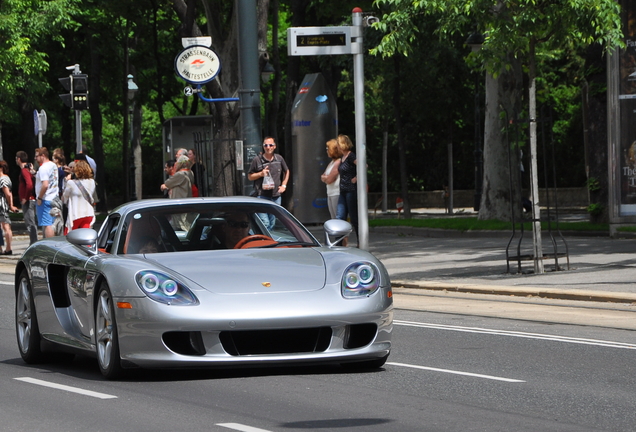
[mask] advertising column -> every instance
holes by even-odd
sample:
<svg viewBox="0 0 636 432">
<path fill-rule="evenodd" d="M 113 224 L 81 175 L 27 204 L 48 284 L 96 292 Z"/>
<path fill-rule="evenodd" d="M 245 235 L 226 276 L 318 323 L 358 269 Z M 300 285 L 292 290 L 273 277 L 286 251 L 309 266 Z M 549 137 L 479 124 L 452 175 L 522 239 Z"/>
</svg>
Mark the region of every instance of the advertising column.
<svg viewBox="0 0 636 432">
<path fill-rule="evenodd" d="M 300 221 L 306 224 L 315 224 L 322 223 L 330 218 L 327 201 L 326 188 L 320 177 L 330 161 L 325 150 L 327 141 L 337 137 L 337 106 L 323 76 L 319 73 L 306 75 L 301 84 L 294 101 L 291 113 L 292 120 L 292 145 L 293 161 L 291 169 L 293 186 L 291 197 L 291 211 Z"/>
</svg>

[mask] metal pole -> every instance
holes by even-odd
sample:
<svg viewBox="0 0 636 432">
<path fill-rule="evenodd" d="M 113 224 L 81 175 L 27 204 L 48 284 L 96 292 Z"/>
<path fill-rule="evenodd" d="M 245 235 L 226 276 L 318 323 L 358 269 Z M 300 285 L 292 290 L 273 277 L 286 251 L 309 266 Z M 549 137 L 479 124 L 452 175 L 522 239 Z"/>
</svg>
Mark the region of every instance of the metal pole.
<svg viewBox="0 0 636 432">
<path fill-rule="evenodd" d="M 252 159 L 259 154 L 261 147 L 260 90 L 260 76 L 258 59 L 257 32 L 256 0 L 235 0 L 235 7 L 237 8 L 239 33 L 238 41 L 239 45 L 240 87 L 239 91 L 241 128 L 244 147 L 244 153 L 248 166 Z M 253 185 L 247 178 L 244 171 L 243 184 L 243 195 L 250 195 Z"/>
<path fill-rule="evenodd" d="M 132 201 L 136 201 L 137 199 L 135 179 L 134 147 L 133 143 L 134 141 L 133 113 L 134 109 L 134 100 L 131 100 L 129 107 L 129 123 L 130 129 L 129 162 L 129 168 L 130 172 L 129 177 L 130 199 Z"/>
<path fill-rule="evenodd" d="M 454 212 L 453 193 L 454 195 L 454 186 L 453 179 L 454 181 L 453 164 L 453 144 L 452 140 L 447 144 L 448 160 L 448 190 L 444 192 L 446 196 L 447 193 L 447 206 L 446 210 L 449 214 L 453 214 Z"/>
<path fill-rule="evenodd" d="M 382 168 L 382 213 L 386 214 L 388 210 L 388 197 L 387 199 L 388 191 L 388 176 L 387 172 L 388 168 L 387 164 L 388 154 L 388 132 L 384 130 L 383 139 L 383 145 Z"/>
<path fill-rule="evenodd" d="M 352 39 L 354 98 L 357 166 L 358 225 L 358 247 L 364 250 L 368 250 L 368 217 L 366 143 L 365 122 L 364 91 L 364 74 L 362 10 L 359 8 L 354 8 L 352 12 Z"/>
<path fill-rule="evenodd" d="M 75 110 L 76 135 L 76 154 L 82 153 L 82 129 L 81 110 Z M 81 74 L 81 72 L 79 64 L 75 64 L 73 67 L 73 74 L 76 75 Z M 72 80 L 70 85 L 73 86 Z M 68 70 L 71 67 L 67 67 Z"/>
<path fill-rule="evenodd" d="M 81 111 L 77 110 L 75 110 L 75 114 L 76 136 L 76 154 L 78 154 L 82 152 L 82 130 Z"/>
</svg>

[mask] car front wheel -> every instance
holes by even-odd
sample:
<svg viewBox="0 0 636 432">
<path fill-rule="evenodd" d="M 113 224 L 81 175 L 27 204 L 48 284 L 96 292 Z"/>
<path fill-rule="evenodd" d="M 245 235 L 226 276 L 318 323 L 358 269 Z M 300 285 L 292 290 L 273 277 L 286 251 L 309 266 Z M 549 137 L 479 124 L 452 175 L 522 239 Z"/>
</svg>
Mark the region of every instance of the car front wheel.
<svg viewBox="0 0 636 432">
<path fill-rule="evenodd" d="M 17 341 L 21 356 L 26 363 L 31 364 L 39 363 L 43 361 L 43 357 L 40 346 L 41 339 L 36 314 L 32 288 L 27 271 L 24 269 L 20 275 L 16 289 L 15 318 Z"/>
<path fill-rule="evenodd" d="M 104 377 L 108 379 L 114 379 L 121 376 L 122 372 L 115 315 L 114 303 L 112 295 L 107 284 L 105 282 L 100 285 L 95 313 L 95 323 L 96 343 L 97 357 L 100 370 Z"/>
</svg>

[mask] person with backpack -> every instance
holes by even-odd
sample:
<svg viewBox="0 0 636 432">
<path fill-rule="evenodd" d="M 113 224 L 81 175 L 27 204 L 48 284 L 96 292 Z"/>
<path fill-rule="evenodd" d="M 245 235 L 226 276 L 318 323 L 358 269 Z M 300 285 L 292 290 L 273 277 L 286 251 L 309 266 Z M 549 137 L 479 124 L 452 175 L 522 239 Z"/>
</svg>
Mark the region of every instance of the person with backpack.
<svg viewBox="0 0 636 432">
<path fill-rule="evenodd" d="M 27 230 L 29 234 L 30 244 L 32 244 L 38 240 L 37 225 L 35 214 L 35 171 L 32 164 L 28 162 L 28 156 L 26 152 L 19 150 L 16 154 L 16 163 L 20 168 L 18 191 L 19 198 L 22 209 L 24 221 Z"/>
</svg>

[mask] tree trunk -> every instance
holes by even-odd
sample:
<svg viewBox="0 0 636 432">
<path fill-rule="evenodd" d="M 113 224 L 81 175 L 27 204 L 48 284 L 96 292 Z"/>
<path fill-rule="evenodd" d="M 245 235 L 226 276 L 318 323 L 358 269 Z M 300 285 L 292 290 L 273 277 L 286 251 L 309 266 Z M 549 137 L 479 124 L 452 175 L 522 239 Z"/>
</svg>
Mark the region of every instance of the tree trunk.
<svg viewBox="0 0 636 432">
<path fill-rule="evenodd" d="M 586 151 L 586 170 L 589 192 L 589 204 L 602 204 L 602 211 L 598 214 L 590 214 L 590 222 L 597 223 L 609 223 L 608 198 L 609 188 L 608 165 L 607 126 L 607 91 L 598 91 L 607 87 L 606 62 L 600 45 L 596 44 L 589 47 L 586 54 L 585 70 L 594 72 L 586 77 L 587 81 L 583 91 L 584 123 L 587 146 Z"/>
<path fill-rule="evenodd" d="M 98 200 L 96 207 L 99 212 L 104 212 L 108 210 L 105 188 L 106 181 L 104 160 L 103 139 L 102 133 L 103 125 L 102 113 L 100 107 L 101 59 L 100 52 L 95 46 L 95 41 L 94 36 L 90 35 L 89 40 L 91 48 L 90 52 L 91 60 L 89 83 L 90 90 L 89 103 L 89 109 L 91 120 L 92 140 L 92 156 L 94 157 L 97 168 L 96 179 L 95 177 Z"/>
<path fill-rule="evenodd" d="M 514 141 L 515 137 L 506 135 L 506 119 L 512 120 L 519 112 L 523 83 L 521 65 L 519 61 L 511 56 L 509 60 L 512 66 L 511 70 L 502 70 L 499 76 L 495 78 L 490 74 L 486 74 L 485 95 L 484 152 L 483 159 L 484 171 L 482 195 L 479 214 L 479 220 L 488 220 L 493 219 L 505 221 L 512 221 L 512 215 L 511 211 L 515 211 L 515 219 L 519 220 L 521 216 L 521 195 L 518 148 Z M 507 113 L 504 117 L 500 116 L 501 112 Z"/>
<path fill-rule="evenodd" d="M 536 95 L 536 69 L 535 46 L 534 40 L 532 38 L 530 42 L 529 63 L 529 120 L 530 142 L 530 157 L 531 189 L 533 240 L 534 262 L 534 274 L 540 274 L 544 273 L 542 245 L 540 207 L 539 197 L 537 153 L 537 135 L 536 128 L 537 124 Z"/>
<path fill-rule="evenodd" d="M 408 177 L 406 159 L 406 144 L 404 138 L 401 112 L 400 107 L 401 92 L 400 79 L 400 54 L 393 55 L 394 63 L 394 74 L 393 97 L 396 129 L 397 133 L 400 173 L 400 179 L 403 203 L 404 218 L 411 218 L 411 210 L 408 198 Z"/>
</svg>

